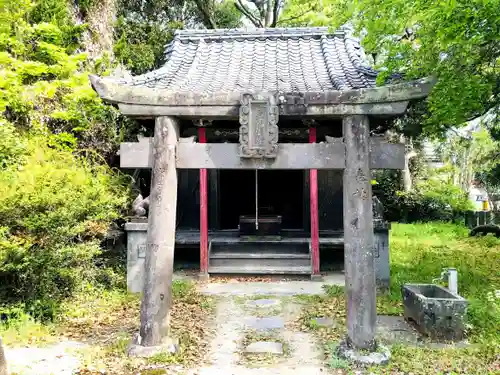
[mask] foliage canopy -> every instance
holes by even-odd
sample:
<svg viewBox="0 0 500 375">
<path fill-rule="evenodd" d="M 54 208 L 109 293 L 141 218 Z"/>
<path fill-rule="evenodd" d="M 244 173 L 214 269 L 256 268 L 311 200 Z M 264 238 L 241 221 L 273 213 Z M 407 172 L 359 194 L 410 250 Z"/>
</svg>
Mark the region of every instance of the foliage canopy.
<svg viewBox="0 0 500 375">
<path fill-rule="evenodd" d="M 335 18 L 336 23 L 350 20 L 358 32 L 364 36 L 363 44 L 368 54 L 374 54 L 378 66 L 385 70 L 379 80 L 384 81 L 393 73 L 403 74 L 406 80 L 426 76 L 434 76 L 439 79 L 427 102 L 427 111 L 423 130 L 429 134 L 444 135 L 444 130 L 450 127 L 459 126 L 467 121 L 480 116 L 492 109 L 498 110 L 500 102 L 500 42 L 499 38 L 500 20 L 498 16 L 499 0 L 479 0 L 467 1 L 463 0 L 430 2 L 421 0 L 412 1 L 398 0 L 357 0 L 348 5 L 341 0 L 337 9 L 348 9 L 349 11 Z"/>
</svg>

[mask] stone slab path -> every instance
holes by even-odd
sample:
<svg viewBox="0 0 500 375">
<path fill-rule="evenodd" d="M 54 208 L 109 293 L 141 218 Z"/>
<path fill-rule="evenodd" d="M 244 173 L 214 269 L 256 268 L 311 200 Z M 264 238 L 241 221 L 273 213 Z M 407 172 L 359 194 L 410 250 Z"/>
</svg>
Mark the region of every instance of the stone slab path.
<svg viewBox="0 0 500 375">
<path fill-rule="evenodd" d="M 323 285 L 325 284 L 343 286 L 345 285 L 345 276 L 340 273 L 334 273 L 324 276 L 321 281 L 287 281 L 265 282 L 236 282 L 232 281 L 225 283 L 208 283 L 200 287 L 200 291 L 206 294 L 213 295 L 240 296 L 264 295 L 285 296 L 292 296 L 301 294 L 306 295 L 319 295 L 324 294 Z"/>
<path fill-rule="evenodd" d="M 314 375 L 328 373 L 323 363 L 321 350 L 309 334 L 294 329 L 292 323 L 299 317 L 301 306 L 293 298 L 273 295 L 269 297 L 258 297 L 259 293 L 245 293 L 243 298 L 236 290 L 236 295 L 222 292 L 218 297 L 214 330 L 215 334 L 210 346 L 210 352 L 204 362 L 204 366 L 191 372 L 190 375 L 240 375 L 303 374 Z M 268 292 L 274 288 L 268 286 L 264 291 Z M 249 285 L 243 283 L 242 289 Z"/>
</svg>

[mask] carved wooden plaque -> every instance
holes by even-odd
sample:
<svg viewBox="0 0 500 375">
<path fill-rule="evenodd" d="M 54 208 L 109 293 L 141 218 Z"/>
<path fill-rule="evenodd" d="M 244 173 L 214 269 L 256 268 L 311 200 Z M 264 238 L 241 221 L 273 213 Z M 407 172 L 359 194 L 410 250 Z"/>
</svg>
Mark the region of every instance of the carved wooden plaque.
<svg viewBox="0 0 500 375">
<path fill-rule="evenodd" d="M 278 150 L 278 139 L 279 131 L 277 126 L 279 114 L 276 98 L 272 95 L 264 95 L 243 94 L 241 98 L 240 117 L 240 132 L 239 136 L 240 148 L 240 158 L 276 158 Z"/>
</svg>

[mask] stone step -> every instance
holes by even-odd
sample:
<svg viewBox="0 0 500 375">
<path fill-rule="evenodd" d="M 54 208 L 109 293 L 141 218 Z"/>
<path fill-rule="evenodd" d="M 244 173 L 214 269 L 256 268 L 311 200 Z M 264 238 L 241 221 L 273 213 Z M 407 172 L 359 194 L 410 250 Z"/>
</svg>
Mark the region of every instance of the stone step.
<svg viewBox="0 0 500 375">
<path fill-rule="evenodd" d="M 285 325 L 284 319 L 279 316 L 271 316 L 269 317 L 246 317 L 244 321 L 247 328 L 248 328 L 260 331 L 270 330 L 283 329 Z"/>
<path fill-rule="evenodd" d="M 247 252 L 224 250 L 212 250 L 210 257 L 212 259 L 276 259 L 310 259 L 310 254 L 302 253 L 293 253 L 265 252 Z"/>
<path fill-rule="evenodd" d="M 210 247 L 209 262 L 209 273 L 232 274 L 311 274 L 311 257 L 308 243 L 301 243 L 295 244 L 275 242 L 263 243 L 245 243 L 225 244 L 212 242 Z"/>
<path fill-rule="evenodd" d="M 303 254 L 309 254 L 309 243 L 295 243 L 273 242 L 248 242 L 226 243 L 222 243 L 214 241 L 211 241 L 210 246 L 212 253 L 225 251 L 229 252 L 238 253 L 279 253 L 288 254 L 292 253 Z"/>
<path fill-rule="evenodd" d="M 265 341 L 255 342 L 250 344 L 245 348 L 245 352 L 251 354 L 268 354 L 283 355 L 283 344 L 279 342 Z"/>
<path fill-rule="evenodd" d="M 216 274 L 269 274 L 296 275 L 300 274 L 305 275 L 305 274 L 310 275 L 312 272 L 312 266 L 293 266 L 289 265 L 273 266 L 265 266 L 256 264 L 258 265 L 245 265 L 235 266 L 231 265 L 217 266 L 210 265 L 208 271 L 209 273 Z"/>
<path fill-rule="evenodd" d="M 215 366 L 203 367 L 196 370 L 196 374 L 201 375 L 278 375 L 283 375 L 296 374 L 300 375 L 304 374 L 311 375 L 324 375 L 328 373 L 326 369 L 321 366 L 315 365 L 298 365 L 291 368 L 285 366 L 269 367 L 262 367 L 262 366 L 251 368 L 240 366 L 229 366 L 222 368 L 219 366 Z"/>
<path fill-rule="evenodd" d="M 228 266 L 240 268 L 255 267 L 269 268 L 282 267 L 311 267 L 311 257 L 293 258 L 294 257 L 286 258 L 277 257 L 279 258 L 259 257 L 244 257 L 238 258 L 226 257 L 222 258 L 209 256 L 209 266 L 218 267 L 224 267 Z"/>
</svg>

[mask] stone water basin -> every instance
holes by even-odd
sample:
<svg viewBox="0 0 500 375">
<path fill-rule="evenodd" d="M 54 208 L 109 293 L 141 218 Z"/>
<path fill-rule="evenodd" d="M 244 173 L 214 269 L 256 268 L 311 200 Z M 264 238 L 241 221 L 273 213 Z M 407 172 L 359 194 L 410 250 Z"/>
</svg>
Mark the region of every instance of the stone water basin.
<svg viewBox="0 0 500 375">
<path fill-rule="evenodd" d="M 422 334 L 435 340 L 456 341 L 462 340 L 465 335 L 465 321 L 468 303 L 466 299 L 456 294 L 451 293 L 448 289 L 435 284 L 406 284 L 402 286 L 402 293 L 405 319 L 413 323 L 418 331 Z"/>
</svg>

